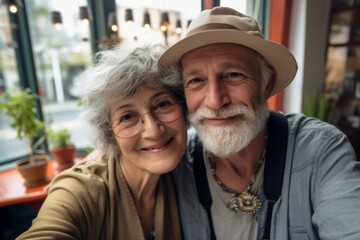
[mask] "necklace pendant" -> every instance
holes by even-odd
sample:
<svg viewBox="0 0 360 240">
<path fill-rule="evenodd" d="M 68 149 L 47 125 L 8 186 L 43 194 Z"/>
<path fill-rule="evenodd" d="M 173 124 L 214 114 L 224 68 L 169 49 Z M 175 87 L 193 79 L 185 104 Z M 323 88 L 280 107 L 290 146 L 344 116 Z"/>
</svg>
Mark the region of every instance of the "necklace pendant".
<svg viewBox="0 0 360 240">
<path fill-rule="evenodd" d="M 228 208 L 234 211 L 239 212 L 246 214 L 253 214 L 259 211 L 260 207 L 261 207 L 261 203 L 258 197 L 245 191 L 238 194 L 234 196 L 234 197 L 230 199 L 227 205 Z"/>
</svg>

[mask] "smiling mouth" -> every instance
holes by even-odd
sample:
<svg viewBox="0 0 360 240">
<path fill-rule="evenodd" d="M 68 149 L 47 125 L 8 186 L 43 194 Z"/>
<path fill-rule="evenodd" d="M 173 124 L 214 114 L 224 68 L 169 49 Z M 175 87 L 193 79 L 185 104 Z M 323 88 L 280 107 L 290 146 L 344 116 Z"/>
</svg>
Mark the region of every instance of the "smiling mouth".
<svg viewBox="0 0 360 240">
<path fill-rule="evenodd" d="M 168 146 L 173 140 L 173 138 L 170 138 L 169 140 L 161 144 L 154 146 L 146 148 L 142 148 L 141 150 L 149 151 L 160 150 Z"/>
<path fill-rule="evenodd" d="M 219 122 L 224 121 L 234 120 L 236 119 L 243 120 L 245 119 L 244 116 L 240 115 L 237 115 L 233 116 L 223 117 L 219 118 L 221 117 L 205 118 L 201 121 L 203 122 L 210 121 L 218 122 L 217 121 Z"/>
<path fill-rule="evenodd" d="M 240 117 L 238 116 L 228 116 L 230 117 L 225 117 L 219 118 L 221 117 L 207 118 L 210 120 L 220 121 L 225 120 L 234 119 Z"/>
</svg>

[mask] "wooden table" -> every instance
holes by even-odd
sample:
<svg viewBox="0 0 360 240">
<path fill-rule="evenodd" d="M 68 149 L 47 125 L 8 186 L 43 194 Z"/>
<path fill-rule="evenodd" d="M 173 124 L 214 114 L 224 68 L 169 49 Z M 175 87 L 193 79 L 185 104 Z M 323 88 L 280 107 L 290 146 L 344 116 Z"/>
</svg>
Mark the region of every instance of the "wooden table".
<svg viewBox="0 0 360 240">
<path fill-rule="evenodd" d="M 47 193 L 45 188 L 50 182 L 44 183 L 38 186 L 29 188 L 24 185 L 24 180 L 20 174 L 17 169 L 11 169 L 1 172 L 0 173 L 0 207 L 3 207 L 18 204 L 28 204 L 34 202 L 41 202 L 46 199 Z M 60 171 L 55 168 L 56 162 L 53 160 L 49 161 L 48 168 L 48 174 L 49 180 L 52 180 Z M 80 159 L 76 159 L 76 163 L 82 160 Z"/>
</svg>

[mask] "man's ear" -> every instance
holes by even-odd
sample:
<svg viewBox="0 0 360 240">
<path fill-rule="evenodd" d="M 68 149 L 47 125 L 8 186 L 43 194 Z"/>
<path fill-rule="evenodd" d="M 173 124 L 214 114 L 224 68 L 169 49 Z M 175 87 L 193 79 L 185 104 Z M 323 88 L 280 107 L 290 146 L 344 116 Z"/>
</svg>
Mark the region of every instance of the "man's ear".
<svg viewBox="0 0 360 240">
<path fill-rule="evenodd" d="M 271 73 L 271 76 L 265 89 L 266 99 L 270 98 L 271 94 L 275 84 L 275 80 L 276 76 L 274 72 L 272 75 Z"/>
</svg>

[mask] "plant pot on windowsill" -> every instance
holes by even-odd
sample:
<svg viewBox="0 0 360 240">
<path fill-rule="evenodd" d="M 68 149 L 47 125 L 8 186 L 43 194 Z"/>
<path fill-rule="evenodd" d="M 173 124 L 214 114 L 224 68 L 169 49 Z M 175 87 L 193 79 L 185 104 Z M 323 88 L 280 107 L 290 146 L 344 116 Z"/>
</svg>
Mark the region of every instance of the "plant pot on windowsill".
<svg viewBox="0 0 360 240">
<path fill-rule="evenodd" d="M 4 111 L 11 119 L 11 127 L 17 132 L 17 138 L 26 140 L 29 151 L 30 157 L 17 163 L 17 168 L 25 180 L 25 185 L 29 187 L 33 187 L 46 182 L 48 180 L 47 175 L 47 171 L 48 155 L 41 157 L 34 155 L 45 138 L 41 133 L 45 128 L 43 122 L 36 117 L 36 100 L 39 97 L 28 89 L 21 90 L 15 89 L 13 90 L 9 90 L 0 95 L 0 111 Z M 38 139 L 34 145 L 33 143 L 33 139 Z M 30 170 L 35 167 L 34 171 Z"/>
<path fill-rule="evenodd" d="M 46 155 L 37 155 L 33 157 L 32 161 L 28 158 L 20 160 L 16 163 L 16 166 L 18 170 L 24 179 L 25 180 L 24 185 L 28 187 L 34 187 L 47 182 L 49 181 L 49 179 L 47 175 L 47 170 L 49 159 L 50 158 Z"/>
<path fill-rule="evenodd" d="M 67 129 L 63 129 L 57 130 L 50 129 L 47 133 L 48 140 L 51 147 L 50 146 L 50 151 L 56 162 L 55 168 L 59 170 L 63 170 L 71 167 L 74 163 L 75 148 L 74 144 L 71 143 L 71 137 L 69 132 Z"/>
<path fill-rule="evenodd" d="M 62 148 L 51 148 L 50 151 L 56 162 L 55 168 L 59 170 L 63 170 L 72 167 L 74 164 L 75 147 L 72 143 L 72 145 Z"/>
</svg>

